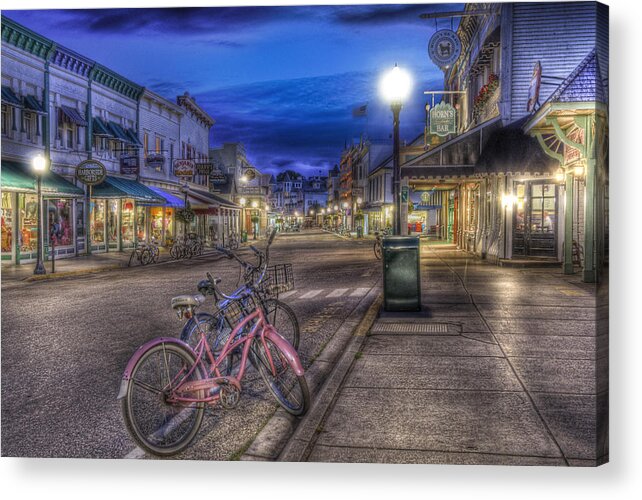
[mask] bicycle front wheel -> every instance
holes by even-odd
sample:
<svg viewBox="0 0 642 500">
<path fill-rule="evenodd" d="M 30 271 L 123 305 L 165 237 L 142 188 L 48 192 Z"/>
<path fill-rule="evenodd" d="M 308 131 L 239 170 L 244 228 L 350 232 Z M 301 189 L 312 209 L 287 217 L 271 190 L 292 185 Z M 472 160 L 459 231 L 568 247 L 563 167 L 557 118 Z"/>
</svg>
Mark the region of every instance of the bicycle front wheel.
<svg viewBox="0 0 642 500">
<path fill-rule="evenodd" d="M 142 251 L 141 258 L 141 265 L 145 265 L 149 264 L 152 260 L 152 256 L 151 251 L 147 248 L 146 248 Z"/>
<path fill-rule="evenodd" d="M 130 382 L 126 395 L 122 400 L 121 407 L 127 429 L 134 441 L 144 450 L 157 456 L 171 456 L 185 449 L 197 434 L 202 421 L 204 410 L 204 403 L 174 404 L 168 402 L 168 398 L 176 387 L 183 382 L 201 380 L 201 374 L 198 366 L 188 378 L 185 377 L 195 362 L 193 354 L 179 345 L 162 343 L 154 346 L 144 353 L 132 370 Z"/>
<path fill-rule="evenodd" d="M 267 322 L 273 326 L 278 332 L 282 336 L 298 351 L 300 340 L 300 330 L 298 320 L 295 313 L 290 306 L 279 300 L 275 299 L 265 299 L 262 303 Z"/>
<path fill-rule="evenodd" d="M 277 401 L 287 412 L 296 416 L 301 416 L 306 413 L 310 405 L 310 396 L 308 387 L 304 376 L 297 376 L 286 357 L 276 344 L 266 337 L 262 340 L 259 336 L 254 342 L 250 351 L 254 364 L 257 368 L 267 387 Z"/>
</svg>

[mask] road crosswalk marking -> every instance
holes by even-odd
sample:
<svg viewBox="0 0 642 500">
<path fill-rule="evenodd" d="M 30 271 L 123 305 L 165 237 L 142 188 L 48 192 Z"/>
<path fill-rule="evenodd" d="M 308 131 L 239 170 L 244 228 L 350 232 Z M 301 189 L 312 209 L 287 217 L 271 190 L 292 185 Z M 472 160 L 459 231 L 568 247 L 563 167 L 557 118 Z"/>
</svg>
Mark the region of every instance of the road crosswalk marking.
<svg viewBox="0 0 642 500">
<path fill-rule="evenodd" d="M 364 287 L 359 287 L 352 289 L 350 288 L 322 289 L 305 290 L 297 289 L 278 294 L 278 299 L 285 299 L 289 298 L 293 300 L 306 299 L 310 299 L 318 296 L 322 296 L 325 298 L 333 298 L 346 297 L 359 298 L 365 296 L 370 290 L 370 288 Z"/>
<path fill-rule="evenodd" d="M 299 298 L 303 299 L 312 298 L 318 295 L 323 292 L 323 289 L 319 289 L 321 290 L 312 290 L 306 293 L 300 297 Z"/>
<path fill-rule="evenodd" d="M 284 293 L 280 293 L 279 296 L 279 298 L 287 298 L 297 293 L 299 291 L 297 290 L 292 290 Z"/>
<path fill-rule="evenodd" d="M 350 297 L 359 297 L 363 296 L 367 294 L 369 290 L 369 288 L 356 288 L 350 295 Z"/>
<path fill-rule="evenodd" d="M 336 289 L 329 294 L 325 297 L 330 298 L 339 297 L 346 293 L 349 290 L 347 289 Z"/>
</svg>

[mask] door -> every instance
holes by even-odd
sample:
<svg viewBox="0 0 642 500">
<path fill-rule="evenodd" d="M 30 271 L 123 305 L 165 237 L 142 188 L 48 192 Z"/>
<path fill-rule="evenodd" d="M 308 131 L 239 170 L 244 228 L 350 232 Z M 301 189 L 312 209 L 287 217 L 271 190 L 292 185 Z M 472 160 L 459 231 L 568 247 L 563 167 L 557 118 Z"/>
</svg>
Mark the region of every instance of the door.
<svg viewBox="0 0 642 500">
<path fill-rule="evenodd" d="M 516 204 L 513 211 L 514 215 L 513 224 L 513 256 L 557 257 L 558 192 L 557 184 L 544 181 L 528 181 L 515 185 L 516 199 Z"/>
</svg>

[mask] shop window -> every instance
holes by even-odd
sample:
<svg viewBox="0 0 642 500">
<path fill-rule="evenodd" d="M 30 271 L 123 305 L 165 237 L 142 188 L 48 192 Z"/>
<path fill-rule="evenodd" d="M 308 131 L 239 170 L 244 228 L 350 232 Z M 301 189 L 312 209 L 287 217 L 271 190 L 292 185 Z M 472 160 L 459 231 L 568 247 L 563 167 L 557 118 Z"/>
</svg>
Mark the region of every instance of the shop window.
<svg viewBox="0 0 642 500">
<path fill-rule="evenodd" d="M 77 199 L 76 206 L 76 233 L 77 237 L 85 237 L 85 223 L 84 219 L 85 213 L 84 209 L 85 205 L 83 201 Z"/>
<path fill-rule="evenodd" d="M 117 246 L 118 238 L 118 206 L 119 200 L 108 200 L 108 214 L 107 212 L 108 222 L 107 226 L 108 232 L 108 242 L 111 249 Z"/>
<path fill-rule="evenodd" d="M 22 111 L 22 132 L 24 132 L 26 136 L 26 140 L 29 142 L 35 142 L 36 138 L 39 134 L 39 130 L 37 130 L 37 115 L 34 113 L 26 111 Z"/>
<path fill-rule="evenodd" d="M 121 224 L 121 230 L 123 246 L 132 246 L 134 242 L 134 202 L 130 199 L 126 199 L 122 201 Z"/>
<path fill-rule="evenodd" d="M 149 148 L 149 137 L 148 132 L 144 132 L 143 138 L 144 158 L 146 159 L 148 154 Z"/>
<path fill-rule="evenodd" d="M 35 252 L 37 249 L 37 231 L 38 204 L 36 195 L 28 194 L 18 196 L 21 216 L 19 231 L 19 244 L 21 252 L 25 253 Z"/>
<path fill-rule="evenodd" d="M 146 231 L 146 211 L 144 206 L 136 206 L 136 217 L 137 239 L 140 241 L 145 241 L 147 236 Z"/>
<path fill-rule="evenodd" d="M 13 245 L 13 231 L 14 223 L 13 194 L 9 192 L 2 192 L 1 227 L 1 252 L 4 254 L 11 254 Z"/>
<path fill-rule="evenodd" d="M 55 227 L 57 234 L 53 239 L 53 243 L 57 246 L 68 246 L 73 245 L 73 231 L 72 220 L 71 201 L 67 199 L 51 199 L 47 201 L 47 223 L 45 239 L 51 244 L 50 232 Z"/>
<path fill-rule="evenodd" d="M 96 200 L 91 202 L 90 211 L 90 230 L 91 240 L 93 244 L 101 244 L 105 242 L 105 200 Z"/>
<path fill-rule="evenodd" d="M 5 104 L 1 104 L 1 132 L 3 136 L 8 136 L 11 129 L 11 120 L 13 108 Z"/>
</svg>

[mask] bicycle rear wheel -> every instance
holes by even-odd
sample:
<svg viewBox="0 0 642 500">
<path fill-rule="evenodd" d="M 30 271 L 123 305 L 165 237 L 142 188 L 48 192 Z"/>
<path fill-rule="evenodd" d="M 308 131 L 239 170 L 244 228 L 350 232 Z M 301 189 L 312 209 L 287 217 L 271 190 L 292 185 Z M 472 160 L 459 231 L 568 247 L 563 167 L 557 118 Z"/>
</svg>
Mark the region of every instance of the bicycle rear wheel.
<svg viewBox="0 0 642 500">
<path fill-rule="evenodd" d="M 140 262 L 141 260 L 141 265 L 145 265 L 149 264 L 152 260 L 152 255 L 150 249 L 146 248 L 142 251 Z"/>
<path fill-rule="evenodd" d="M 374 249 L 373 247 L 375 257 L 379 260 L 381 260 L 382 256 L 382 246 L 377 240 L 374 244 Z"/>
<path fill-rule="evenodd" d="M 257 368 L 267 387 L 277 401 L 287 412 L 296 416 L 301 416 L 306 413 L 310 405 L 310 396 L 308 387 L 304 376 L 297 376 L 286 357 L 276 344 L 267 337 L 263 340 L 256 338 L 250 351 L 254 364 Z"/>
<path fill-rule="evenodd" d="M 157 456 L 170 456 L 180 452 L 188 446 L 198 432 L 202 421 L 204 410 L 204 403 L 176 404 L 169 403 L 167 399 L 173 389 L 183 382 L 200 380 L 202 376 L 198 366 L 189 377 L 184 378 L 195 362 L 193 354 L 177 344 L 164 343 L 153 346 L 145 352 L 133 368 L 127 393 L 120 404 L 127 429 L 134 441 L 144 450 Z"/>
</svg>

